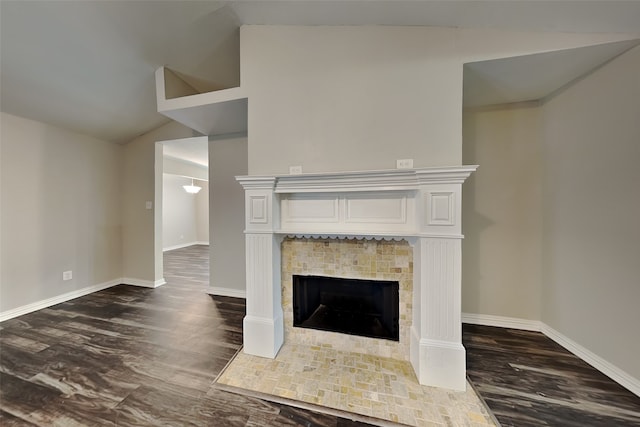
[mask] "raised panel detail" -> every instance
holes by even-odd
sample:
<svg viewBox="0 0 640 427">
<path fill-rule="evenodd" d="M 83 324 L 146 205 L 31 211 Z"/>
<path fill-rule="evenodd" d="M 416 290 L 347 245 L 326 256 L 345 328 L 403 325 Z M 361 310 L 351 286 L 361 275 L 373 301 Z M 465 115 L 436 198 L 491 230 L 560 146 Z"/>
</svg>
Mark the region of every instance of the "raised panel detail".
<svg viewBox="0 0 640 427">
<path fill-rule="evenodd" d="M 335 223 L 339 221 L 338 197 L 333 197 L 329 198 L 320 196 L 308 195 L 303 195 L 283 199 L 282 208 L 282 218 L 283 222 L 291 222 L 295 223 L 299 222 L 310 223 L 308 222 L 331 223 Z"/>
<path fill-rule="evenodd" d="M 428 194 L 427 210 L 428 214 L 428 225 L 455 225 L 455 193 L 451 192 L 432 192 Z"/>
<path fill-rule="evenodd" d="M 249 198 L 249 205 L 250 209 L 249 216 L 249 222 L 252 224 L 268 224 L 267 196 L 263 195 L 250 195 Z"/>
<path fill-rule="evenodd" d="M 345 222 L 352 223 L 367 223 L 390 224 L 405 224 L 407 221 L 407 200 L 406 196 L 395 196 L 385 195 L 380 197 L 370 196 L 347 196 L 346 203 Z"/>
</svg>

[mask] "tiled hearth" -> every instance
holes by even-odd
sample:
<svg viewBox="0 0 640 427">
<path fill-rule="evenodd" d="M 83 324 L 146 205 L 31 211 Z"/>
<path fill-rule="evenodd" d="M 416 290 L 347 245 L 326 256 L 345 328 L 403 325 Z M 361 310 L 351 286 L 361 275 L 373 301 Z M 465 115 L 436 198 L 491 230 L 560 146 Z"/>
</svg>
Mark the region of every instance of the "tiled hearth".
<svg viewBox="0 0 640 427">
<path fill-rule="evenodd" d="M 244 320 L 244 354 L 275 359 L 284 342 L 317 346 L 329 345 L 334 348 L 410 362 L 419 384 L 464 391 L 467 387 L 465 376 L 465 351 L 462 345 L 460 295 L 461 277 L 461 213 L 462 183 L 476 169 L 475 165 L 418 169 L 273 176 L 236 177 L 245 189 L 247 292 L 247 314 Z M 392 342 L 292 327 L 291 274 L 388 280 L 400 281 L 400 341 Z"/>
<path fill-rule="evenodd" d="M 284 319 L 285 342 L 290 342 L 318 346 L 329 344 L 335 349 L 392 358 L 405 361 L 409 361 L 409 344 L 412 313 L 413 261 L 412 249 L 407 241 L 376 241 L 378 240 L 285 238 L 281 245 L 282 261 L 282 304 Z M 362 337 L 346 334 L 293 327 L 292 276 L 296 274 L 365 279 L 390 280 L 399 281 L 400 329 L 400 341 Z"/>
<path fill-rule="evenodd" d="M 317 346 L 297 344 L 287 340 L 274 360 L 240 352 L 218 379 L 216 383 L 292 400 L 337 410 L 410 426 L 427 426 L 438 427 L 453 426 L 482 427 L 495 426 L 492 416 L 469 385 L 465 391 L 455 391 L 419 385 L 410 362 L 395 359 L 337 350 L 328 344 Z M 386 425 L 373 420 L 364 420 L 375 425 Z M 314 410 L 323 410 L 314 406 Z M 339 412 L 340 416 L 349 417 Z"/>
</svg>

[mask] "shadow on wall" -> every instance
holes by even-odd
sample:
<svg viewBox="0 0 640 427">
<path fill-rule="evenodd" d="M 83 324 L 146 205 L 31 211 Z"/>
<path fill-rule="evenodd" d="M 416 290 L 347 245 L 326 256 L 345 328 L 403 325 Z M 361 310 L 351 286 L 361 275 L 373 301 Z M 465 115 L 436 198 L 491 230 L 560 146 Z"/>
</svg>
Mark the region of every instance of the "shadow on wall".
<svg viewBox="0 0 640 427">
<path fill-rule="evenodd" d="M 477 202 L 477 174 L 482 172 L 482 165 L 480 164 L 478 170 L 469 177 L 463 185 L 462 212 L 462 230 L 464 237 L 462 244 L 462 311 L 475 313 L 482 297 L 481 286 L 482 281 L 480 236 L 487 229 L 496 223 L 476 210 Z M 476 143 L 474 136 L 476 132 L 476 122 L 474 116 L 465 114 L 463 121 L 463 164 L 479 164 Z"/>
</svg>

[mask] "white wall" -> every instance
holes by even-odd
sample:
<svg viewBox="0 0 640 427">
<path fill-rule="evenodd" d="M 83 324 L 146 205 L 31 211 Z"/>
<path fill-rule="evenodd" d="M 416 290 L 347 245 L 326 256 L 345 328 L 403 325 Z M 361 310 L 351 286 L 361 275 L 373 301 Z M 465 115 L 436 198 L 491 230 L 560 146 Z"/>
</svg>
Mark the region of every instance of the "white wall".
<svg viewBox="0 0 640 427">
<path fill-rule="evenodd" d="M 235 179 L 235 176 L 247 174 L 247 138 L 234 138 L 228 139 L 213 140 L 209 142 L 210 204 L 210 240 L 211 244 L 210 257 L 210 293 L 231 296 L 243 296 L 246 288 L 245 243 L 244 228 L 245 224 L 244 209 L 244 191 Z"/>
<path fill-rule="evenodd" d="M 516 106 L 464 112 L 464 129 L 463 160 L 464 164 L 479 164 L 480 168 L 464 183 L 463 200 L 463 221 L 465 238 L 463 242 L 462 310 L 466 313 L 485 314 L 535 320 L 540 320 L 541 266 L 541 111 L 536 105 Z"/>
<path fill-rule="evenodd" d="M 209 188 L 208 184 L 209 172 L 207 167 L 197 164 L 164 156 L 163 161 L 163 197 L 162 222 L 163 250 L 173 249 L 194 244 L 209 244 Z M 193 184 L 203 187 L 201 191 L 194 195 L 185 192 L 182 186 L 191 184 L 191 179 L 186 177 L 196 178 Z"/>
<path fill-rule="evenodd" d="M 477 163 L 481 166 L 464 186 L 463 221 L 465 236 L 463 243 L 463 311 L 474 314 L 509 317 L 539 321 L 576 343 L 593 360 L 619 378 L 636 378 L 624 381 L 635 384 L 640 380 L 640 343 L 636 329 L 640 321 L 639 251 L 640 183 L 640 75 L 640 48 L 636 48 L 575 83 L 538 107 L 504 108 L 465 113 L 463 156 L 465 163 Z"/>
<path fill-rule="evenodd" d="M 6 311 L 120 279 L 122 271 L 122 238 L 121 205 L 123 147 L 27 119 L 1 113 L 0 140 L 1 159 L 0 178 L 2 205 L 0 258 L 1 262 L 0 312 Z M 73 272 L 72 280 L 62 281 L 62 272 L 69 270 Z"/>
<path fill-rule="evenodd" d="M 543 237 L 542 320 L 553 328 L 640 380 L 640 342 L 638 330 L 640 323 L 640 166 L 640 48 L 636 47 L 572 86 L 543 105 L 543 162 Z"/>
<path fill-rule="evenodd" d="M 288 173 L 290 165 L 301 165 L 304 172 L 340 171 L 395 168 L 396 159 L 414 158 L 414 166 L 459 165 L 462 161 L 462 88 L 463 66 L 465 62 L 575 47 L 600 41 L 611 41 L 622 36 L 539 33 L 524 33 L 425 27 L 348 27 L 242 26 L 241 31 L 241 85 L 248 96 L 249 170 L 251 175 Z"/>
<path fill-rule="evenodd" d="M 182 186 L 191 184 L 191 179 L 175 175 L 165 173 L 163 176 L 163 203 L 162 207 L 163 219 L 163 250 L 171 249 L 196 244 L 198 240 L 196 199 L 203 191 L 197 194 L 190 194 L 185 191 Z M 200 182 L 196 181 L 195 184 L 201 186 Z"/>
</svg>

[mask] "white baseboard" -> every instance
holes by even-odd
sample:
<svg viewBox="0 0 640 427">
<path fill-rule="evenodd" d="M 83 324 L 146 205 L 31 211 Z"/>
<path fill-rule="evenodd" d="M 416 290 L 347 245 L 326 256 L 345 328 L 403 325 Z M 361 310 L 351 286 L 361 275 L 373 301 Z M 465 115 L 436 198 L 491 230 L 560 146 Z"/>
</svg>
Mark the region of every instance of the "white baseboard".
<svg viewBox="0 0 640 427">
<path fill-rule="evenodd" d="M 209 287 L 205 290 L 208 294 L 213 295 L 233 297 L 246 299 L 246 290 L 240 290 L 231 288 L 219 287 Z"/>
<path fill-rule="evenodd" d="M 142 279 L 128 278 L 123 278 L 121 283 L 125 284 L 135 286 L 151 288 L 156 288 L 162 285 L 167 284 L 164 278 L 154 281 L 146 280 Z"/>
<path fill-rule="evenodd" d="M 50 298 L 32 303 L 6 311 L 0 313 L 0 322 L 7 320 L 26 314 L 58 304 L 108 288 L 122 283 L 122 279 L 115 279 L 110 281 L 87 287 L 66 293 Z"/>
<path fill-rule="evenodd" d="M 194 241 L 194 242 L 185 243 L 176 245 L 174 245 L 163 248 L 163 252 L 179 249 L 191 246 L 196 244 L 198 243 Z"/>
<path fill-rule="evenodd" d="M 540 332 L 542 325 L 540 321 L 517 318 L 490 315 L 467 313 L 462 313 L 462 323 L 482 325 L 485 326 L 492 326 L 515 329 Z"/>
<path fill-rule="evenodd" d="M 640 397 L 640 379 L 635 378 L 624 371 L 549 326 L 542 322 L 531 320 L 479 314 L 462 313 L 462 321 L 463 323 L 502 327 L 507 328 L 541 332 L 548 337 L 596 369 L 633 393 Z"/>
<path fill-rule="evenodd" d="M 640 379 L 635 378 L 619 368 L 557 331 L 546 324 L 542 324 L 541 332 L 569 351 L 577 356 L 610 378 L 629 390 L 636 395 L 640 397 Z"/>
<path fill-rule="evenodd" d="M 209 242 L 199 241 L 194 241 L 192 242 L 171 246 L 164 248 L 163 247 L 163 252 L 179 249 L 184 248 L 195 245 L 209 245 Z"/>
</svg>

